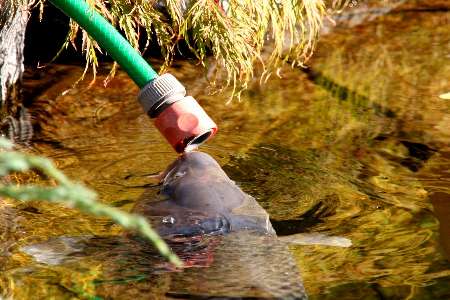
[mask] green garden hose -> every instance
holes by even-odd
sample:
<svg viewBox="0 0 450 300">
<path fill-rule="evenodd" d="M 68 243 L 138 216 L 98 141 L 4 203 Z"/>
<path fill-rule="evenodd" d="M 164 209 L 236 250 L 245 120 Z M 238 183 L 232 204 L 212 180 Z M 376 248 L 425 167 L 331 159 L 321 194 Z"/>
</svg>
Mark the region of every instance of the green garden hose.
<svg viewBox="0 0 450 300">
<path fill-rule="evenodd" d="M 61 10 L 67 15 L 74 20 L 92 36 L 98 43 L 128 74 L 137 85 L 141 88 L 145 86 L 150 81 L 159 76 L 152 68 L 119 32 L 92 7 L 83 0 L 50 0 L 50 2 Z"/>
<path fill-rule="evenodd" d="M 172 75 L 167 73 L 159 76 L 141 56 L 117 30 L 92 7 L 83 0 L 48 0 L 74 20 L 114 59 L 128 74 L 131 78 L 140 88 L 138 98 L 146 114 L 151 118 L 155 119 L 154 124 L 176 151 L 181 152 L 194 149 L 217 133 L 217 126 L 201 107 L 195 99 L 190 96 L 186 97 L 186 88 Z"/>
</svg>

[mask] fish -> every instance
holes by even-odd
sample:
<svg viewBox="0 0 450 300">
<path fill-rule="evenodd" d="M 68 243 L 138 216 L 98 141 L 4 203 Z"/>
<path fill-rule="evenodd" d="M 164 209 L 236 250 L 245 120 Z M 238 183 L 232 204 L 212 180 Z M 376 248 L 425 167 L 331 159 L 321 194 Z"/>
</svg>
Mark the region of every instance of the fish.
<svg viewBox="0 0 450 300">
<path fill-rule="evenodd" d="M 150 201 L 145 196 L 137 202 L 132 211 L 141 214 L 151 221 L 152 225 L 162 237 L 179 236 L 191 236 L 207 234 L 225 234 L 233 232 L 246 230 L 276 236 L 275 231 L 271 225 L 268 213 L 261 207 L 255 199 L 244 192 L 228 177 L 214 158 L 204 152 L 192 151 L 183 154 L 174 161 L 162 174 L 160 193 L 161 201 Z"/>
<path fill-rule="evenodd" d="M 144 216 L 167 242 L 172 249 L 182 260 L 185 266 L 180 272 L 163 266 L 161 257 L 156 257 L 132 235 L 113 239 L 89 237 L 61 237 L 37 244 L 21 246 L 21 250 L 35 258 L 39 263 L 61 267 L 66 264 L 72 271 L 80 259 L 102 261 L 105 277 L 102 282 L 111 282 L 110 278 L 125 278 L 120 285 L 114 285 L 114 289 L 104 289 L 105 293 L 120 289 L 121 293 L 127 293 L 133 285 L 129 278 L 149 279 L 149 285 L 159 277 L 170 276 L 170 282 L 163 295 L 176 298 L 265 299 L 291 299 L 303 300 L 308 298 L 301 277 L 301 273 L 296 262 L 288 248 L 290 244 L 299 245 L 312 244 L 349 247 L 352 242 L 344 238 L 329 237 L 323 234 L 310 235 L 306 234 L 278 237 L 267 212 L 253 197 L 243 191 L 223 170 L 219 163 L 209 154 L 198 151 L 190 151 L 182 154 L 160 174 L 159 193 L 155 196 L 155 189 L 148 189 L 137 201 L 131 211 Z M 126 277 L 122 270 L 127 270 Z"/>
<path fill-rule="evenodd" d="M 146 217 L 156 229 L 160 235 L 166 238 L 181 236 L 194 236 L 198 235 L 227 234 L 232 232 L 247 231 L 277 237 L 276 231 L 271 223 L 269 215 L 263 207 L 257 202 L 255 198 L 246 193 L 232 180 L 228 176 L 214 158 L 206 153 L 197 151 L 184 152 L 157 177 L 161 178 L 159 195 L 162 199 L 158 201 L 152 201 L 145 193 L 135 205 L 132 211 Z M 342 247 L 348 247 L 352 245 L 351 240 L 343 237 L 330 236 L 320 233 L 298 233 L 278 238 L 285 243 L 293 245 L 318 245 Z"/>
</svg>

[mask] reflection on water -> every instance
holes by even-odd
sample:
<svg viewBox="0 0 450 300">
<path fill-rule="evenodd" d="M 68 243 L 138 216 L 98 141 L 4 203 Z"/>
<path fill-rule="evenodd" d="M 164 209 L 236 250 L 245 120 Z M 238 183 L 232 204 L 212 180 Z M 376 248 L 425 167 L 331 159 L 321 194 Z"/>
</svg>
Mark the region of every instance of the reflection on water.
<svg viewBox="0 0 450 300">
<path fill-rule="evenodd" d="M 87 294 L 102 298 L 125 299 L 149 299 L 149 293 L 157 299 L 163 295 L 176 298 L 183 298 L 189 295 L 203 296 L 216 295 L 223 297 L 237 297 L 271 299 L 304 299 L 304 291 L 295 262 L 285 244 L 277 241 L 274 237 L 255 233 L 233 233 L 226 236 L 209 236 L 169 243 L 187 266 L 183 271 L 173 269 L 157 254 L 151 246 L 140 241 L 117 237 L 58 237 L 42 243 L 21 247 L 22 251 L 32 256 L 39 264 L 32 267 L 33 276 L 30 280 L 28 290 L 36 295 L 48 295 L 42 276 L 49 276 L 57 280 L 69 273 L 73 276 L 84 276 L 87 270 L 94 276 L 85 278 L 91 282 L 80 283 L 76 281 L 65 283 L 58 282 L 79 297 Z M 16 271 L 13 276 L 21 277 L 24 273 Z M 43 288 L 34 291 L 39 284 L 44 283 Z"/>
<path fill-rule="evenodd" d="M 289 247 L 301 271 L 306 291 L 311 299 L 450 299 L 449 227 L 450 104 L 437 96 L 450 90 L 450 66 L 447 62 L 450 54 L 450 14 L 444 10 L 413 11 L 408 5 L 408 11 L 397 10 L 355 27 L 335 29 L 324 37 L 307 73 L 300 70 L 284 70 L 283 79 L 272 78 L 262 87 L 255 86 L 244 95 L 242 100 L 225 107 L 226 97 L 204 95 L 206 82 L 195 66 L 182 62 L 172 72 L 183 81 L 220 126 L 220 133 L 202 149 L 218 160 L 232 179 L 258 199 L 284 233 L 316 232 L 349 238 L 354 246 L 347 248 L 312 245 L 298 245 Z M 62 78 L 38 96 L 30 109 L 37 122 L 34 149 L 53 158 L 66 173 L 85 182 L 99 192 L 102 200 L 128 210 L 145 189 L 155 183 L 147 176 L 163 170 L 176 156 L 151 125 L 136 102 L 137 89 L 124 74 L 120 73 L 107 90 L 102 87 L 101 79 L 89 90 L 85 84 L 64 93 L 83 71 L 76 67 L 57 66 L 50 70 Z M 229 271 L 226 262 L 248 257 L 250 249 L 241 246 L 221 256 L 223 269 L 198 284 L 189 281 L 189 272 L 203 272 L 198 268 L 174 275 L 148 273 L 145 258 L 109 260 L 93 255 L 64 264 L 51 266 L 39 263 L 20 250 L 21 246 L 42 242 L 52 237 L 90 235 L 103 236 L 120 235 L 120 230 L 113 224 L 48 204 L 21 204 L 1 202 L 0 286 L 3 294 L 12 295 L 14 299 L 45 298 L 66 299 L 99 296 L 120 299 L 160 297 L 162 291 L 169 291 L 170 297 L 187 297 L 195 287 L 213 291 Z M 114 246 L 101 247 L 104 256 L 114 256 Z M 234 279 L 240 282 L 249 278 L 250 269 Z"/>
</svg>

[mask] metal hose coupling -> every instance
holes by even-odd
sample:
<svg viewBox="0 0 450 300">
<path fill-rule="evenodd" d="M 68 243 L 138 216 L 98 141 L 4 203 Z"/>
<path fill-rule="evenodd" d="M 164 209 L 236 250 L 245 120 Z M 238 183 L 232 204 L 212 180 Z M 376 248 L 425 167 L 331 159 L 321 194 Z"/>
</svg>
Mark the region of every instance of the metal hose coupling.
<svg viewBox="0 0 450 300">
<path fill-rule="evenodd" d="M 145 112 L 154 120 L 154 124 L 166 139 L 178 153 L 193 150 L 210 138 L 215 135 L 218 129 L 216 125 L 194 98 L 190 96 L 186 96 L 186 91 L 184 87 L 173 75 L 166 73 L 148 82 L 140 91 L 138 98 Z"/>
</svg>

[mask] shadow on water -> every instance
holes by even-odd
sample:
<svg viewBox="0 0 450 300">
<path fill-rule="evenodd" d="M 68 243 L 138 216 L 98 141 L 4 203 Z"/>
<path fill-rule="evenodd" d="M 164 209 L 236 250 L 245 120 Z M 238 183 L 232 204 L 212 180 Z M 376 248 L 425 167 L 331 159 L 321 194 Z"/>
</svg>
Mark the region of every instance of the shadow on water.
<svg viewBox="0 0 450 300">
<path fill-rule="evenodd" d="M 289 246 L 301 273 L 306 290 L 311 299 L 450 299 L 449 231 L 450 125 L 449 103 L 437 96 L 449 90 L 450 65 L 444 63 L 450 52 L 450 16 L 447 10 L 415 10 L 423 1 L 415 1 L 388 13 L 354 26 L 337 27 L 324 36 L 310 65 L 315 77 L 298 70 L 283 70 L 283 79 L 271 78 L 262 88 L 256 85 L 243 95 L 243 101 L 225 105 L 226 97 L 205 95 L 206 83 L 196 66 L 181 62 L 173 72 L 189 89 L 221 127 L 220 133 L 202 149 L 215 157 L 230 177 L 266 209 L 281 236 L 300 232 L 324 234 L 349 238 L 354 246 L 347 248 L 313 245 Z M 255 236 L 242 241 L 240 236 L 229 236 L 229 242 L 220 244 L 213 268 L 189 268 L 183 272 L 167 272 L 163 262 L 129 242 L 105 242 L 106 237 L 121 235 L 121 230 L 110 222 L 80 214 L 69 209 L 41 203 L 20 204 L 1 201 L 0 289 L 2 294 L 18 299 L 74 298 L 107 299 L 189 298 L 193 295 L 205 297 L 216 289 L 229 288 L 226 297 L 240 297 L 236 287 L 246 286 L 249 297 L 256 297 L 249 278 L 259 278 L 260 282 L 276 286 L 282 277 L 264 278 L 249 276 L 255 270 L 262 270 L 260 274 L 271 274 L 271 266 L 293 266 L 282 250 Z M 45 72 L 57 74 L 62 78 L 35 97 L 29 109 L 34 118 L 35 136 L 32 146 L 36 151 L 51 157 L 70 176 L 81 180 L 98 191 L 104 202 L 129 210 L 147 187 L 156 184 L 148 176 L 164 169 L 176 157 L 142 112 L 136 101 L 137 89 L 121 71 L 106 90 L 102 85 L 102 76 L 90 90 L 85 82 L 68 91 L 83 69 L 75 67 L 55 66 Z M 54 238 L 95 235 L 95 242 L 71 259 L 52 265 L 40 263 L 19 249 Z M 246 271 L 235 273 L 244 260 L 251 263 Z M 66 245 L 54 255 L 65 254 Z"/>
</svg>

